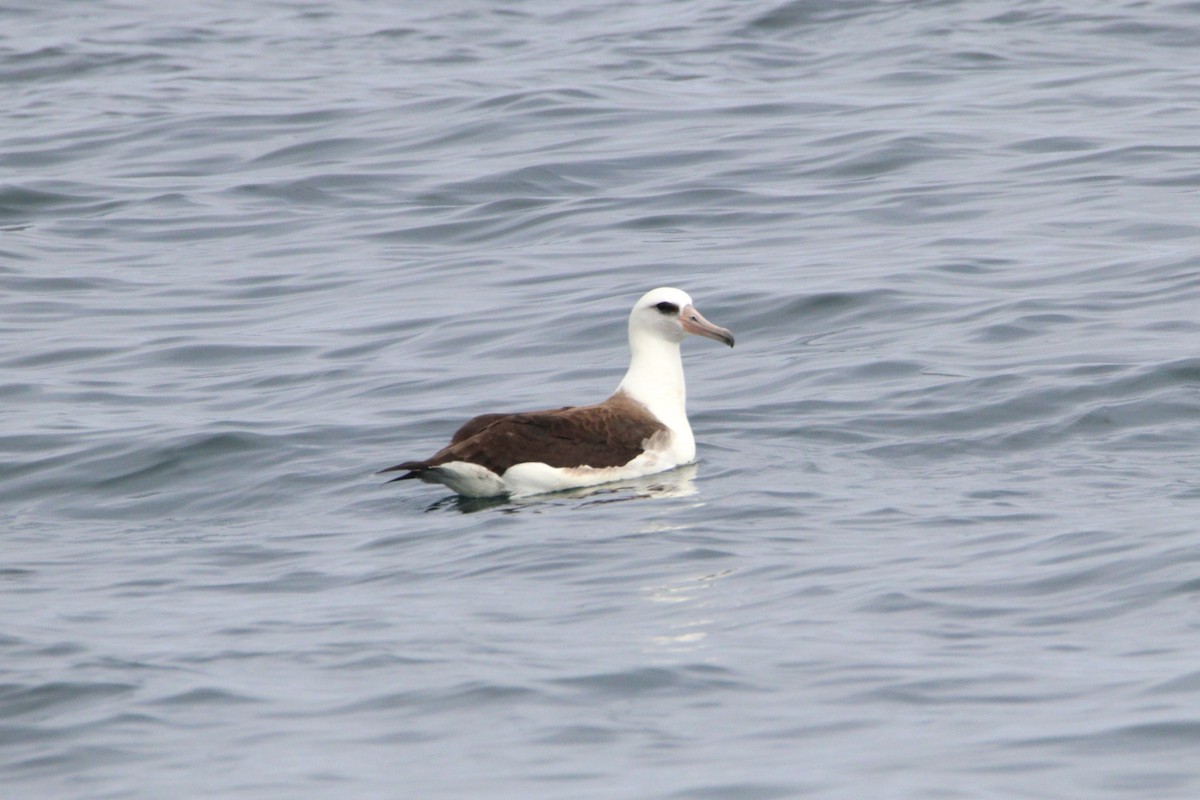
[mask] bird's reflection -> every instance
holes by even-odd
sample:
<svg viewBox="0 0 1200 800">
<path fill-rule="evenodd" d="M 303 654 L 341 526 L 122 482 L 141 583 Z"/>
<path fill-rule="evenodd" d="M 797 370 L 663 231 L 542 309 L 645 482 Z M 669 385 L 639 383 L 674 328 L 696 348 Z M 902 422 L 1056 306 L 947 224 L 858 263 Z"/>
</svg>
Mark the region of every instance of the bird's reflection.
<svg viewBox="0 0 1200 800">
<path fill-rule="evenodd" d="M 668 582 L 648 588 L 648 598 L 651 602 L 688 605 L 690 610 L 678 615 L 667 629 L 653 636 L 651 640 L 656 652 L 689 652 L 701 647 L 714 620 L 704 612 L 711 601 L 706 598 L 707 591 L 718 581 L 733 574 L 732 568 L 719 571 L 676 578 Z"/>
<path fill-rule="evenodd" d="M 697 493 L 694 479 L 697 473 L 697 464 L 688 464 L 663 473 L 588 487 L 577 488 L 554 493 L 517 498 L 510 498 L 505 496 L 481 498 L 450 496 L 440 499 L 426 508 L 426 512 L 449 510 L 471 513 L 494 509 L 512 513 L 533 507 L 583 500 L 578 507 L 635 500 L 689 497 Z"/>
</svg>

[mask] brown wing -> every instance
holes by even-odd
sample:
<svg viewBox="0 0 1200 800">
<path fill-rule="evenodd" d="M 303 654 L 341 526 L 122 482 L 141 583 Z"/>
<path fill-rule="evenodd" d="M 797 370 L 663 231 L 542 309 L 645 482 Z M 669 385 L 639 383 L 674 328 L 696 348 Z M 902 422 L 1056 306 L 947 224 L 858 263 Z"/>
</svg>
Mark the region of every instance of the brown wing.
<svg viewBox="0 0 1200 800">
<path fill-rule="evenodd" d="M 515 463 L 542 462 L 554 467 L 588 466 L 597 468 L 621 466 L 643 452 L 645 440 L 666 429 L 644 406 L 619 394 L 600 404 L 536 412 L 482 415 L 471 420 L 458 430 L 449 445 L 427 460 L 406 462 L 388 469 L 418 472 L 451 461 L 463 461 L 479 464 L 501 475 Z"/>
<path fill-rule="evenodd" d="M 453 435 L 451 441 L 451 445 L 457 444 L 476 435 L 490 425 L 510 415 L 505 413 L 490 413 L 477 416 L 462 425 Z"/>
<path fill-rule="evenodd" d="M 515 415 L 510 413 L 491 413 L 477 416 L 468 421 L 457 430 L 450 441 L 452 445 L 470 438 L 477 434 L 493 423 L 500 420 Z M 566 411 L 573 407 L 563 407 L 560 411 Z M 554 412 L 534 412 L 538 413 L 556 413 Z"/>
</svg>

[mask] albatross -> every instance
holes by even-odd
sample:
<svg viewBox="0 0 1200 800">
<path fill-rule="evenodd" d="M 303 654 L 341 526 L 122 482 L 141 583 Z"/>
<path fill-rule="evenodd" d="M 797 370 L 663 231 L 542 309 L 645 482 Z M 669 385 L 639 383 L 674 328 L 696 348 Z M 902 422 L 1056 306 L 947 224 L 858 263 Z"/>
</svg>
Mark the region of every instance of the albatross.
<svg viewBox="0 0 1200 800">
<path fill-rule="evenodd" d="M 627 321 L 631 363 L 615 392 L 601 403 L 539 411 L 485 414 L 472 418 L 456 431 L 449 444 L 427 459 L 405 461 L 380 472 L 405 471 L 396 480 L 417 479 L 429 483 L 442 484 L 458 494 L 469 497 L 524 496 L 578 488 L 653 474 L 694 462 L 696 447 L 685 409 L 685 385 L 679 345 L 689 333 L 713 339 L 734 347 L 733 333 L 706 320 L 695 307 L 691 297 L 680 289 L 665 287 L 646 292 L 635 304 Z"/>
</svg>

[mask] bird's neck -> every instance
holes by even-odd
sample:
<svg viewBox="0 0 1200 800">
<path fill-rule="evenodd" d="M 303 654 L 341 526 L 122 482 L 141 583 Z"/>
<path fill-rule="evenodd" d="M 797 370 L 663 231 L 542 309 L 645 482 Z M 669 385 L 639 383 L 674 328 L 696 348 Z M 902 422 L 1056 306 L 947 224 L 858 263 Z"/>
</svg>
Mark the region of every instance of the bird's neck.
<svg viewBox="0 0 1200 800">
<path fill-rule="evenodd" d="M 679 344 L 662 339 L 640 339 L 630 336 L 631 358 L 630 366 L 618 389 L 645 406 L 661 421 L 678 433 L 691 435 L 686 415 L 686 392 Z"/>
</svg>

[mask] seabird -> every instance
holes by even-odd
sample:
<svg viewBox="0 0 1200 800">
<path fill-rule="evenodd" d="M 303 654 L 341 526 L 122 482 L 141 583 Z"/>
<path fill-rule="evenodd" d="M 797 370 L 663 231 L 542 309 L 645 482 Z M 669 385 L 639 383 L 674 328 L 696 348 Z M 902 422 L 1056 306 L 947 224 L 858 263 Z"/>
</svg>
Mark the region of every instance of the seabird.
<svg viewBox="0 0 1200 800">
<path fill-rule="evenodd" d="M 599 404 L 530 412 L 483 414 L 468 421 L 452 436 L 451 443 L 427 459 L 402 462 L 381 472 L 406 471 L 395 480 L 415 479 L 442 484 L 460 495 L 478 497 L 531 495 L 594 485 L 657 473 L 694 461 L 695 441 L 685 411 L 685 385 L 679 345 L 688 333 L 714 339 L 734 347 L 732 332 L 709 322 L 697 311 L 689 294 L 675 288 L 657 288 L 640 297 L 629 315 L 628 330 L 631 358 L 629 368 L 614 394 Z"/>
</svg>

